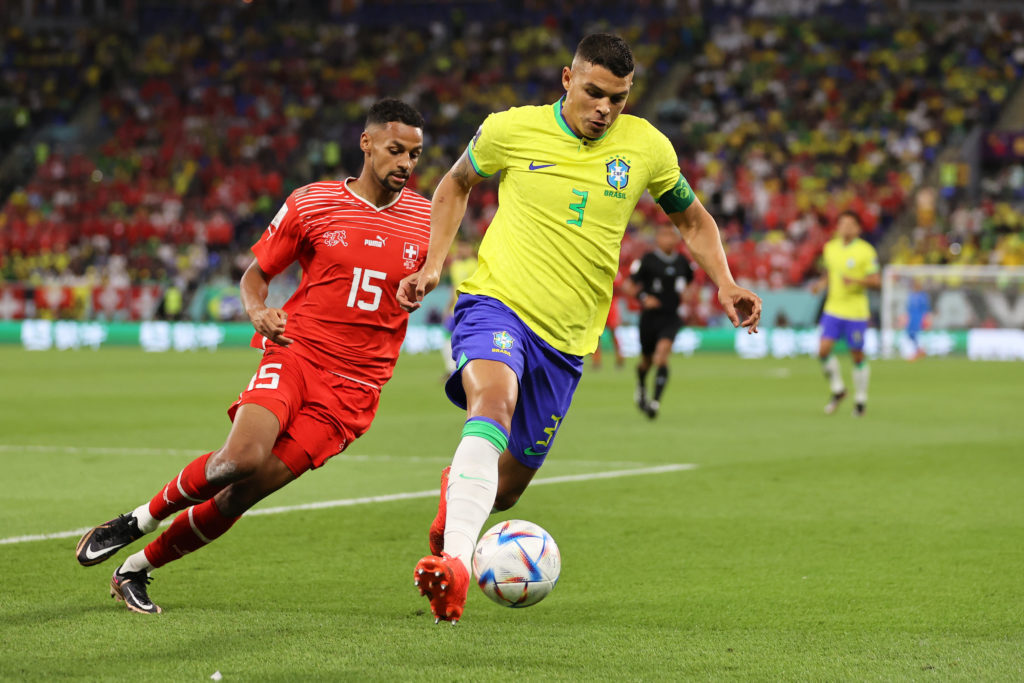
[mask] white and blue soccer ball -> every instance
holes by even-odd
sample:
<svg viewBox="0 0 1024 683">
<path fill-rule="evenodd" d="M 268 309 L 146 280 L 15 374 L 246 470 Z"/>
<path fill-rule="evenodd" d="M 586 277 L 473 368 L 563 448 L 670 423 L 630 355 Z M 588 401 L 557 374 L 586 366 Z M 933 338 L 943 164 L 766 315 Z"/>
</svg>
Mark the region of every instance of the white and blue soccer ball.
<svg viewBox="0 0 1024 683">
<path fill-rule="evenodd" d="M 484 533 L 478 542 L 473 557 L 473 571 L 484 594 L 499 605 L 516 608 L 526 607 L 537 603 L 551 592 L 560 577 L 561 557 L 558 547 L 549 533 L 536 524 L 522 520 L 508 520 L 494 526 Z"/>
</svg>

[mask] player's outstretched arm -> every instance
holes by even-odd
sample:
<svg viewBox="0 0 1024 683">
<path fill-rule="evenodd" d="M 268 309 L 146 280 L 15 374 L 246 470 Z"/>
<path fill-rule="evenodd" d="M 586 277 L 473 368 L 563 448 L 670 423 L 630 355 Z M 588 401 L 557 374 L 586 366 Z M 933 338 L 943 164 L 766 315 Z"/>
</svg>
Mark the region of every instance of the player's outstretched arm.
<svg viewBox="0 0 1024 683">
<path fill-rule="evenodd" d="M 876 272 L 868 275 L 862 278 L 855 278 L 844 276 L 843 279 L 846 284 L 850 284 L 859 285 L 865 288 L 880 289 L 881 285 L 881 274 Z"/>
<path fill-rule="evenodd" d="M 719 300 L 728 317 L 735 327 L 747 327 L 749 333 L 756 333 L 760 318 L 762 305 L 760 298 L 753 292 L 738 285 L 731 274 L 722 244 L 719 229 L 714 219 L 696 198 L 685 211 L 670 213 L 669 217 L 679 229 L 697 263 L 705 270 L 719 289 Z"/>
<path fill-rule="evenodd" d="M 437 285 L 444 263 L 466 211 L 469 194 L 474 186 L 484 179 L 474 169 L 465 152 L 442 179 L 433 195 L 430 224 L 430 241 L 424 265 L 419 271 L 408 276 L 400 282 L 397 294 L 397 301 L 403 309 L 409 312 L 418 309 L 423 298 Z"/>
<path fill-rule="evenodd" d="M 282 346 L 288 346 L 293 340 L 284 335 L 287 315 L 283 310 L 275 308 L 268 308 L 265 303 L 269 287 L 269 282 L 272 278 L 260 268 L 259 263 L 255 259 L 242 276 L 240 283 L 240 290 L 242 303 L 257 333 Z"/>
</svg>

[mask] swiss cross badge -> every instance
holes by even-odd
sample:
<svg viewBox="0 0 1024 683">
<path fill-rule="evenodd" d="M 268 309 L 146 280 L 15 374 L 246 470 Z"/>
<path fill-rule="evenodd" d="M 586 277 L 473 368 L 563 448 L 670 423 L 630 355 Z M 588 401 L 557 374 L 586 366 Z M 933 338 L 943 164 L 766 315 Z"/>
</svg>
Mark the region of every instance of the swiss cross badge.
<svg viewBox="0 0 1024 683">
<path fill-rule="evenodd" d="M 418 244 L 407 242 L 405 241 L 402 254 L 404 261 L 405 270 L 413 270 L 417 268 L 419 257 L 420 249 Z"/>
</svg>

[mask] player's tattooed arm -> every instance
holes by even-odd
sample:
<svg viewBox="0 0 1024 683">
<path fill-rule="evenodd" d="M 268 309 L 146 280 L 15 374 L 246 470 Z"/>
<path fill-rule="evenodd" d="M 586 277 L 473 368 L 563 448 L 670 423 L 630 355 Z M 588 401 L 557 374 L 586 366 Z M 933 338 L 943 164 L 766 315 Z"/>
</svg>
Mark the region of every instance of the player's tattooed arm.
<svg viewBox="0 0 1024 683">
<path fill-rule="evenodd" d="M 420 307 L 420 303 L 425 295 L 434 289 L 439 281 L 442 268 L 466 211 L 469 195 L 473 187 L 484 179 L 474 169 L 465 151 L 440 182 L 432 198 L 430 225 L 430 242 L 424 265 L 421 270 L 406 277 L 400 282 L 397 294 L 398 303 L 406 311 L 413 311 Z"/>
<path fill-rule="evenodd" d="M 468 191 L 479 181 L 480 177 L 472 167 L 471 163 L 468 158 L 468 154 L 464 153 L 456 162 L 450 171 L 450 175 L 453 181 L 461 188 Z"/>
</svg>

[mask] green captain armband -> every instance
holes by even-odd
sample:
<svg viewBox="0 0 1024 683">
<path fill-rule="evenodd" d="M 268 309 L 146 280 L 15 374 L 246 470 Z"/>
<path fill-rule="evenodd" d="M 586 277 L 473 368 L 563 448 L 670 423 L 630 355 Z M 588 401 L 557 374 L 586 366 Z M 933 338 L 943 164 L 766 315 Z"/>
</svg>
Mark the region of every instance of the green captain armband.
<svg viewBox="0 0 1024 683">
<path fill-rule="evenodd" d="M 692 204 L 696 197 L 692 189 L 684 176 L 680 173 L 679 177 L 674 187 L 662 195 L 657 201 L 664 211 L 669 214 L 677 212 L 683 212 Z"/>
</svg>

